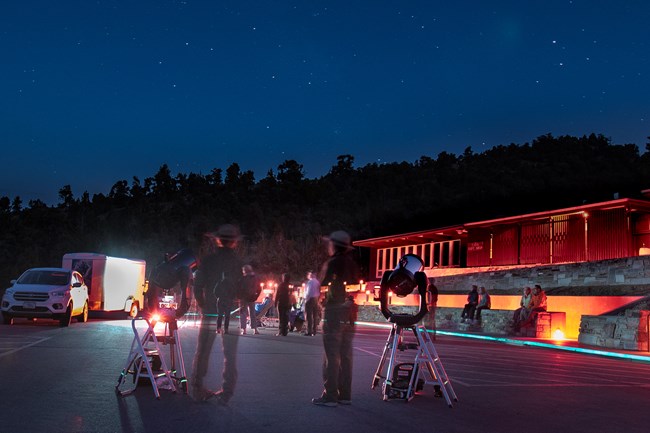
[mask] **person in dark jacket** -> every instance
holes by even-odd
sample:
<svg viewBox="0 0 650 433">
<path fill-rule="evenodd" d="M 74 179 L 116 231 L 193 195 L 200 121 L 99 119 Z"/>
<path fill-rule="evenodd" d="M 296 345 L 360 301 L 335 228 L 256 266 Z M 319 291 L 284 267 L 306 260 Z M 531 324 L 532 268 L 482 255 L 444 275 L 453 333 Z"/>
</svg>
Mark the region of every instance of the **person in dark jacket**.
<svg viewBox="0 0 650 433">
<path fill-rule="evenodd" d="M 240 334 L 245 336 L 247 319 L 250 319 L 250 326 L 254 333 L 255 334 L 259 334 L 257 327 L 257 323 L 255 307 L 255 303 L 261 292 L 261 287 L 260 282 L 251 265 L 248 264 L 243 266 L 242 271 L 243 275 L 240 305 Z"/>
<path fill-rule="evenodd" d="M 222 339 L 224 358 L 222 375 L 223 379 L 222 390 L 215 392 L 210 391 L 205 388 L 203 382 L 208 370 L 209 360 L 216 334 L 217 314 L 217 301 L 225 293 L 232 293 L 236 288 L 241 287 L 242 265 L 234 250 L 240 238 L 239 229 L 229 224 L 220 226 L 216 234 L 208 236 L 216 243 L 216 250 L 202 259 L 198 268 L 194 288 L 194 295 L 201 314 L 201 323 L 199 331 L 197 346 L 193 361 L 193 369 L 191 381 L 191 395 L 195 400 L 202 401 L 215 396 L 221 404 L 226 404 L 233 395 L 237 378 L 236 356 L 239 334 L 222 334 Z"/>
<path fill-rule="evenodd" d="M 282 282 L 278 285 L 275 300 L 275 307 L 277 308 L 279 321 L 279 331 L 277 336 L 287 336 L 289 328 L 289 319 L 292 303 L 291 289 L 289 283 L 290 276 L 285 272 L 282 276 Z"/>
<path fill-rule="evenodd" d="M 427 316 L 426 324 L 433 333 L 433 338 L 435 341 L 436 333 L 436 322 L 435 318 L 437 306 L 438 298 L 438 290 L 434 283 L 435 281 L 433 277 L 428 277 L 427 296 Z"/>
<path fill-rule="evenodd" d="M 473 285 L 472 288 L 467 297 L 467 301 L 461 314 L 461 321 L 469 320 L 470 321 L 474 320 L 474 316 L 476 308 L 478 304 L 479 298 L 478 288 L 477 285 Z"/>
<path fill-rule="evenodd" d="M 325 299 L 323 334 L 323 342 L 325 354 L 323 368 L 324 389 L 320 397 L 312 398 L 312 403 L 316 405 L 333 407 L 339 404 L 347 405 L 351 404 L 352 366 L 353 362 L 352 347 L 356 309 L 354 303 L 346 295 L 346 283 L 359 282 L 359 267 L 350 254 L 352 249 L 350 235 L 344 231 L 335 231 L 325 238 L 328 242 L 328 251 L 330 256 L 323 266 L 320 277 L 321 284 L 328 287 Z"/>
<path fill-rule="evenodd" d="M 234 307 L 236 294 L 235 292 L 236 288 L 231 286 L 220 291 L 217 301 L 217 333 L 222 334 L 220 333 L 229 334 L 229 329 L 230 317 Z"/>
</svg>

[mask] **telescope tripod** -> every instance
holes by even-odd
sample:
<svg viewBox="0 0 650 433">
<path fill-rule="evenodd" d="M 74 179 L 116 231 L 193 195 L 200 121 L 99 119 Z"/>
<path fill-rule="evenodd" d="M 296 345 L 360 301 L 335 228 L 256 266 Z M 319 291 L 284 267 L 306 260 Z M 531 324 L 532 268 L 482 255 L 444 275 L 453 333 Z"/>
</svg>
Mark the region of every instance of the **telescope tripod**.
<svg viewBox="0 0 650 433">
<path fill-rule="evenodd" d="M 165 322 L 165 331 L 164 335 L 157 336 L 154 331 L 156 322 L 142 317 L 132 318 L 132 326 L 134 337 L 126 364 L 119 376 L 115 389 L 118 394 L 124 396 L 134 392 L 141 378 L 150 379 L 156 399 L 160 398 L 159 388 L 163 386 L 176 392 L 178 386 L 187 394 L 187 382 L 180 338 L 178 332 L 177 322 L 175 318 Z M 169 369 L 160 345 L 170 345 L 170 357 L 171 367 Z M 121 389 L 125 382 L 128 375 L 133 375 L 134 388 L 126 389 Z M 142 334 L 135 322 L 140 320 L 144 320 L 148 328 Z M 178 361 L 178 369 L 175 367 Z"/>
<path fill-rule="evenodd" d="M 425 384 L 434 384 L 435 396 L 439 397 L 444 396 L 449 407 L 452 408 L 452 401 L 458 401 L 457 397 L 431 339 L 425 327 L 416 324 L 412 326 L 400 326 L 394 323 L 372 382 L 371 389 L 375 388 L 383 378 L 384 382 L 382 388 L 383 400 L 387 401 L 392 398 L 402 398 L 408 402 L 415 396 L 415 392 L 422 389 Z M 412 363 L 398 363 L 397 351 L 404 351 L 408 349 L 413 349 L 417 351 Z M 416 340 L 408 342 L 404 340 L 404 330 L 411 330 Z M 384 371 L 387 359 L 389 363 Z"/>
</svg>

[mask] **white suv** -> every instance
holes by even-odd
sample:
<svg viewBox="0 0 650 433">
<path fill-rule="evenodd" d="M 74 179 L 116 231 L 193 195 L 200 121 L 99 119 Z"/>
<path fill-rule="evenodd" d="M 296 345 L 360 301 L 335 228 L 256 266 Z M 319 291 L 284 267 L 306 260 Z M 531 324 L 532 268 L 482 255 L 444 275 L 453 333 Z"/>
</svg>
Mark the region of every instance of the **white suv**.
<svg viewBox="0 0 650 433">
<path fill-rule="evenodd" d="M 80 273 L 62 268 L 34 268 L 26 271 L 16 280 L 11 281 L 12 286 L 6 290 L 1 303 L 1 309 L 4 324 L 11 324 L 14 318 L 51 318 L 59 321 L 61 326 L 68 326 L 71 322 L 71 318 L 76 316 L 79 322 L 86 322 L 88 318 L 88 290 Z"/>
</svg>

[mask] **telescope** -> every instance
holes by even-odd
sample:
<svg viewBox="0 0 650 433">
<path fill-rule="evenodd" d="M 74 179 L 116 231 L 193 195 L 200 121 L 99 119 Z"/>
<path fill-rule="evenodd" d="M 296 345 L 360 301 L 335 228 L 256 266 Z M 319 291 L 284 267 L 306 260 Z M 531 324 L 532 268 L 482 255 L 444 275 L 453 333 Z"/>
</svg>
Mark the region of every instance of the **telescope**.
<svg viewBox="0 0 650 433">
<path fill-rule="evenodd" d="M 192 270 L 196 267 L 197 263 L 195 256 L 190 249 L 183 249 L 173 254 L 166 254 L 164 262 L 156 266 L 152 273 L 149 283 L 149 289 L 151 293 L 148 293 L 149 307 L 152 313 L 160 309 L 171 309 L 176 310 L 176 317 L 179 318 L 183 316 L 189 308 L 190 291 L 190 284 L 192 277 Z"/>
<path fill-rule="evenodd" d="M 421 271 L 423 268 L 423 262 L 421 258 L 414 254 L 406 254 L 401 258 L 393 271 L 384 273 L 380 285 L 380 311 L 388 321 L 402 327 L 409 327 L 418 323 L 427 314 L 426 295 L 427 281 L 426 274 Z M 416 289 L 420 297 L 419 311 L 414 315 L 406 314 L 398 314 L 391 312 L 388 306 L 388 293 L 391 292 L 399 297 L 404 297 L 414 292 Z"/>
<path fill-rule="evenodd" d="M 424 263 L 421 258 L 414 254 L 403 255 L 393 271 L 384 273 L 380 285 L 380 309 L 385 318 L 393 324 L 381 358 L 373 379 L 371 387 L 373 390 L 383 379 L 383 399 L 402 398 L 408 401 L 426 384 L 434 385 L 434 396 L 444 396 L 449 407 L 452 407 L 452 400 L 458 400 L 433 343 L 425 327 L 418 324 L 428 311 L 426 301 L 427 277 L 422 271 Z M 399 297 L 404 297 L 416 291 L 420 296 L 419 311 L 414 315 L 392 313 L 389 308 L 388 297 L 389 291 Z M 400 362 L 398 353 L 407 349 L 415 349 L 416 353 L 412 362 Z M 410 342 L 405 340 L 404 330 L 412 330 L 413 337 Z"/>
</svg>

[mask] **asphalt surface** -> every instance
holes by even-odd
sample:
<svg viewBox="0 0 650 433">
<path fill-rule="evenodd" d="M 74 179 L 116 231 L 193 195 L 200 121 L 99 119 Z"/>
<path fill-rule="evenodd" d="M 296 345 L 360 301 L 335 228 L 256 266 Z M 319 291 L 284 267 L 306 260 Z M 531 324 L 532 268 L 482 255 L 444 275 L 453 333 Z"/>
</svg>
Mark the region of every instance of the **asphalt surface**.
<svg viewBox="0 0 650 433">
<path fill-rule="evenodd" d="M 646 432 L 650 430 L 650 363 L 439 335 L 434 344 L 459 399 L 449 409 L 444 398 L 435 398 L 432 385 L 427 385 L 409 402 L 399 399 L 383 400 L 381 386 L 371 389 L 372 380 L 388 335 L 388 330 L 359 326 L 355 338 L 353 400 L 352 406 L 324 407 L 311 405 L 311 398 L 321 395 L 322 383 L 320 371 L 323 353 L 321 338 L 292 333 L 285 337 L 275 337 L 276 328 L 261 329 L 262 335 L 239 336 L 238 357 L 239 379 L 236 394 L 227 406 L 220 406 L 213 400 L 199 404 L 182 392 L 161 391 L 161 398 L 156 400 L 151 386 L 144 382 L 131 395 L 119 396 L 114 389 L 127 360 L 133 337 L 130 320 L 92 320 L 85 324 L 74 323 L 68 328 L 59 328 L 56 323 L 44 320 L 36 322 L 20 321 L 11 326 L 0 326 L 0 368 L 3 387 L 0 409 L 0 432 L 290 432 L 327 433 L 406 432 L 526 432 Z M 186 322 L 180 332 L 185 365 L 189 376 L 198 330 L 194 323 Z M 222 358 L 219 338 L 212 354 L 207 386 L 219 389 Z M 414 350 L 397 353 L 403 361 L 412 361 Z"/>
</svg>

